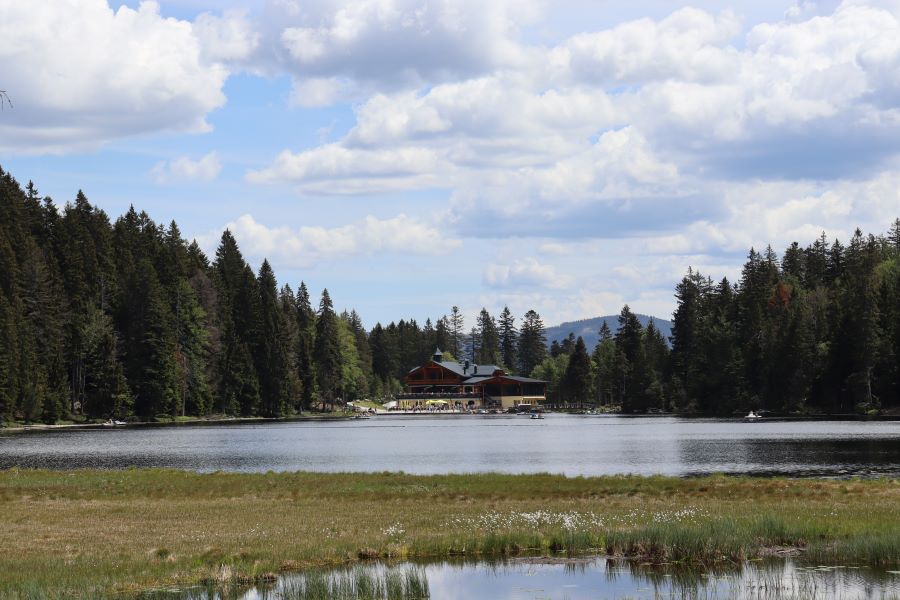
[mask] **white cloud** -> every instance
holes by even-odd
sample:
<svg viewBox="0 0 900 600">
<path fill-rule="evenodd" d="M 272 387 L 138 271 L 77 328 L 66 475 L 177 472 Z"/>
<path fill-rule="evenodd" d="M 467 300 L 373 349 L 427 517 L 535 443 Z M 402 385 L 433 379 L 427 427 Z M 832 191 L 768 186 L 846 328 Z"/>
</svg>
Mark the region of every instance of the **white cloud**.
<svg viewBox="0 0 900 600">
<path fill-rule="evenodd" d="M 900 30 L 900 14 L 885 3 L 844 2 L 830 14 L 755 26 L 740 43 L 740 24 L 732 13 L 716 15 L 688 7 L 658 21 L 644 18 L 605 30 L 575 35 L 548 49 L 530 45 L 520 52 L 528 61 L 501 61 L 482 72 L 460 70 L 451 82 L 427 70 L 417 71 L 424 82 L 434 83 L 421 91 L 391 91 L 390 78 L 377 70 L 361 74 L 371 56 L 381 52 L 369 34 L 396 25 L 421 33 L 435 14 L 415 12 L 413 2 L 377 2 L 347 2 L 325 21 L 333 25 L 301 30 L 313 41 L 302 46 L 302 62 L 318 63 L 330 57 L 337 43 L 368 44 L 365 50 L 341 54 L 339 60 L 354 66 L 341 71 L 342 90 L 367 77 L 379 78 L 379 90 L 357 106 L 355 127 L 337 145 L 351 152 L 366 151 L 351 170 L 336 170 L 334 179 L 354 179 L 349 191 L 356 194 L 368 183 L 383 189 L 370 174 L 373 164 L 405 148 L 427 149 L 438 169 L 406 171 L 406 184 L 393 178 L 390 189 L 413 189 L 441 183 L 456 190 L 457 205 L 475 189 L 518 187 L 503 200 L 505 213 L 531 211 L 533 198 L 560 204 L 582 205 L 612 197 L 646 196 L 648 183 L 632 176 L 639 170 L 666 182 L 649 190 L 653 198 L 705 193 L 693 181 L 738 180 L 748 177 L 791 179 L 832 178 L 855 169 L 868 169 L 900 151 Z M 642 158 L 613 164 L 605 156 L 610 130 L 625 132 Z M 334 70 L 325 79 L 308 79 L 310 103 L 317 104 L 338 98 Z M 481 197 L 497 195 L 493 189 L 468 204 L 482 208 Z M 319 149 L 301 153 L 312 158 Z M 269 180 L 279 179 L 275 168 Z"/>
<path fill-rule="evenodd" d="M 371 216 L 348 225 L 331 228 L 306 226 L 295 229 L 288 227 L 270 227 L 256 221 L 252 215 L 246 214 L 225 225 L 234 235 L 244 253 L 257 259 L 268 258 L 275 266 L 292 267 L 307 267 L 322 262 L 335 261 L 357 256 L 368 256 L 386 253 L 421 255 L 440 255 L 449 253 L 460 246 L 459 240 L 446 237 L 436 228 L 411 217 L 402 214 L 390 219 L 381 219 Z M 212 232 L 197 239 L 207 248 L 214 248 L 220 236 L 220 232 Z"/>
<path fill-rule="evenodd" d="M 698 9 L 684 8 L 658 22 L 648 18 L 624 23 L 608 30 L 575 35 L 550 51 L 549 60 L 553 75 L 577 81 L 604 84 L 629 84 L 669 80 L 712 82 L 730 77 L 738 63 L 738 52 L 729 44 L 740 31 L 740 23 L 733 13 L 726 12 L 717 17 Z"/>
<path fill-rule="evenodd" d="M 151 170 L 151 175 L 156 183 L 165 184 L 182 181 L 213 181 L 223 168 L 216 152 L 213 151 L 194 161 L 185 155 L 171 160 L 158 162 Z"/>
<path fill-rule="evenodd" d="M 510 264 L 488 264 L 483 271 L 483 282 L 489 286 L 499 288 L 535 287 L 539 288 L 560 289 L 570 286 L 573 282 L 573 278 L 566 275 L 559 274 L 553 266 L 542 264 L 531 258 L 513 260 Z"/>
<path fill-rule="evenodd" d="M 136 11 L 124 5 L 113 11 L 105 0 L 73 0 L 66 2 L 21 2 L 17 0 L 0 0 L 0 69 L 5 87 L 15 99 L 15 109 L 0 119 L 0 149 L 21 153 L 65 152 L 96 147 L 114 139 L 152 132 L 200 132 L 210 130 L 205 115 L 226 102 L 221 89 L 228 73 L 223 65 L 205 60 L 203 49 L 189 22 L 161 17 L 156 2 L 142 2 Z"/>
<path fill-rule="evenodd" d="M 347 85 L 337 78 L 309 78 L 311 79 L 295 80 L 292 86 L 290 101 L 292 105 L 302 107 L 321 107 L 333 105 L 342 96 L 342 89 Z"/>
<path fill-rule="evenodd" d="M 260 32 L 256 31 L 253 24 L 244 11 L 230 10 L 220 16 L 209 13 L 202 13 L 193 21 L 193 30 L 200 43 L 204 55 L 210 62 L 221 61 L 242 61 L 250 57 L 259 45 L 261 36 Z"/>
<path fill-rule="evenodd" d="M 501 65 L 522 64 L 524 48 L 517 42 L 519 27 L 532 21 L 538 14 L 538 0 L 494 0 L 488 3 L 466 0 L 431 2 L 420 0 L 281 0 L 271 3 L 264 19 L 274 43 L 273 53 L 281 56 L 281 64 L 302 80 L 309 78 L 349 78 L 363 87 L 416 87 L 427 83 L 488 72 Z"/>
<path fill-rule="evenodd" d="M 274 165 L 268 168 L 248 173 L 247 179 L 254 183 L 267 183 L 282 181 L 294 183 L 299 190 L 310 193 L 339 194 L 370 193 L 431 186 L 437 184 L 442 167 L 440 159 L 428 148 L 405 147 L 381 150 L 372 150 L 348 148 L 338 144 L 329 144 L 296 154 L 286 150 L 279 155 Z"/>
</svg>

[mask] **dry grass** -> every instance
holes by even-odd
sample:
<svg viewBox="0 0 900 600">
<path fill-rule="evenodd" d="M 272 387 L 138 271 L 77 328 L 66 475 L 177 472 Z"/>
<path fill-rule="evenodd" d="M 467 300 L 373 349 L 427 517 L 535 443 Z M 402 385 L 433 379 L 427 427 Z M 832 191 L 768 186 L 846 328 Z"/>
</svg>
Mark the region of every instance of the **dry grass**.
<svg viewBox="0 0 900 600">
<path fill-rule="evenodd" d="M 388 556 L 506 555 L 530 551 L 615 553 L 661 560 L 716 562 L 763 554 L 775 547 L 801 547 L 818 557 L 869 563 L 900 563 L 900 484 L 897 480 L 849 481 L 758 479 L 715 477 L 696 479 L 620 477 L 576 478 L 548 475 L 466 475 L 422 476 L 385 474 L 199 474 L 174 470 L 68 471 L 0 471 L 0 549 L 0 597 L 25 598 L 38 589 L 43 597 L 85 597 L 173 582 L 249 580 L 268 577 L 277 571 Z"/>
</svg>

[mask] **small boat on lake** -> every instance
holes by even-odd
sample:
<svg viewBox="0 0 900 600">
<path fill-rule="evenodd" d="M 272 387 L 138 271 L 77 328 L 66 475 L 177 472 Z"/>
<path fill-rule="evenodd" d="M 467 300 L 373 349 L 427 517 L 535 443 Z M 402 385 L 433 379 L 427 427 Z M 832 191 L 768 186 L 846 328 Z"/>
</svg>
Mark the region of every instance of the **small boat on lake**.
<svg viewBox="0 0 900 600">
<path fill-rule="evenodd" d="M 742 420 L 750 422 L 759 420 L 763 418 L 762 415 L 758 414 L 751 410 Z"/>
<path fill-rule="evenodd" d="M 532 411 L 530 414 L 530 419 L 544 419 L 544 418 L 543 414 L 539 411 Z"/>
</svg>

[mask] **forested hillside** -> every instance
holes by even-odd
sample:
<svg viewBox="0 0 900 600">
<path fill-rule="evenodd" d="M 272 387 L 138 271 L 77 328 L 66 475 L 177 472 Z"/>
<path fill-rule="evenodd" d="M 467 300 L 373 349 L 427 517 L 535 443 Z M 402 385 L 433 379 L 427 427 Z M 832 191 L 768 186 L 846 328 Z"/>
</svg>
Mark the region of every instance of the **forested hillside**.
<svg viewBox="0 0 900 600">
<path fill-rule="evenodd" d="M 761 254 L 751 249 L 739 282 L 713 281 L 696 272 L 689 272 L 676 287 L 677 308 L 674 314 L 669 394 L 672 404 L 706 413 L 724 413 L 747 406 L 788 412 L 808 410 L 847 413 L 899 406 L 900 389 L 900 219 L 895 220 L 886 236 L 865 235 L 858 229 L 846 245 L 823 235 L 805 248 L 794 242 L 779 258 L 770 247 Z"/>
<path fill-rule="evenodd" d="M 594 348 L 599 341 L 599 332 L 604 322 L 609 329 L 613 330 L 618 327 L 618 315 L 607 315 L 577 321 L 565 322 L 559 325 L 547 327 L 546 332 L 547 339 L 552 348 L 553 342 L 564 344 L 569 337 L 574 342 L 575 338 L 581 336 L 588 348 Z M 663 318 L 635 313 L 642 326 L 646 328 L 651 320 L 667 340 L 671 335 L 671 322 Z"/>
<path fill-rule="evenodd" d="M 277 286 L 275 274 L 266 260 L 254 274 L 229 231 L 224 232 L 214 258 L 207 258 L 196 243 L 186 243 L 174 221 L 165 227 L 133 208 L 113 222 L 81 193 L 60 209 L 30 182 L 23 189 L 11 175 L 0 170 L 0 420 L 55 421 L 66 418 L 146 418 L 212 414 L 282 416 L 363 397 L 383 397 L 401 389 L 400 378 L 412 367 L 424 362 L 437 346 L 458 357 L 508 366 L 510 371 L 530 371 L 546 354 L 543 323 L 531 310 L 517 329 L 513 315 L 506 309 L 498 323 L 485 309 L 469 333 L 459 310 L 419 326 L 415 320 L 401 320 L 366 331 L 355 311 L 336 314 L 326 289 L 315 307 L 305 284 Z"/>
<path fill-rule="evenodd" d="M 549 401 L 569 404 L 602 403 L 637 412 L 656 409 L 723 415 L 756 407 L 784 411 L 858 412 L 898 406 L 900 343 L 900 219 L 885 237 L 857 234 L 846 245 L 821 238 L 804 248 L 794 243 L 780 258 L 769 248 L 763 255 L 751 251 L 740 282 L 714 282 L 692 271 L 679 284 L 670 345 L 653 322 L 645 327 L 626 305 L 614 331 L 603 322 L 595 348 L 588 348 L 581 338 L 562 341 L 548 352 L 544 324 L 536 311 L 528 311 L 519 322 L 505 306 L 497 319 L 484 308 L 469 330 L 459 309 L 421 325 L 408 318 L 366 330 L 355 310 L 336 314 L 326 289 L 316 303 L 305 284 L 277 286 L 275 274 L 266 260 L 255 273 L 244 259 L 232 234 L 225 230 L 213 258 L 183 239 L 174 221 L 165 227 L 133 208 L 113 222 L 81 193 L 61 208 L 0 169 L 0 422 L 13 420 L 53 422 L 64 419 L 150 418 L 208 414 L 282 416 L 364 397 L 384 398 L 401 389 L 401 377 L 439 347 L 458 358 L 505 366 L 507 371 L 547 379 Z"/>
<path fill-rule="evenodd" d="M 677 304 L 671 326 L 671 350 L 652 320 L 645 328 L 626 305 L 619 317 L 616 333 L 603 322 L 593 353 L 581 340 L 565 339 L 551 349 L 551 354 L 533 374 L 550 382 L 548 397 L 555 401 L 612 404 L 630 413 L 657 410 L 714 415 L 740 414 L 752 409 L 794 414 L 815 413 L 871 413 L 900 407 L 900 219 L 895 220 L 886 236 L 864 235 L 858 229 L 846 245 L 823 235 L 805 248 L 794 242 L 780 258 L 770 246 L 761 254 L 751 249 L 739 282 L 715 281 L 691 269 L 675 289 Z"/>
</svg>

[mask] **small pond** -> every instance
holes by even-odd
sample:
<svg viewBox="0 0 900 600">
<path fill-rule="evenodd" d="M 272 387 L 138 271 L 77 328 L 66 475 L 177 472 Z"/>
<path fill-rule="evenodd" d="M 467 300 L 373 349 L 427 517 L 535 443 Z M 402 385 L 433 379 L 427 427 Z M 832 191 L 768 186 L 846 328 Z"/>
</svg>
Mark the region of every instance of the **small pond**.
<svg viewBox="0 0 900 600">
<path fill-rule="evenodd" d="M 900 597 L 900 572 L 853 566 L 803 566 L 791 560 L 774 559 L 750 562 L 707 571 L 694 570 L 674 565 L 652 565 L 606 558 L 571 559 L 524 558 L 500 562 L 442 562 L 357 565 L 324 571 L 284 575 L 269 584 L 259 587 L 222 589 L 200 587 L 183 590 L 160 590 L 145 594 L 140 600 L 366 600 L 380 598 L 403 600 L 426 598 L 445 600 L 577 600 L 612 598 L 651 599 L 665 598 L 804 599 L 883 599 Z"/>
</svg>

